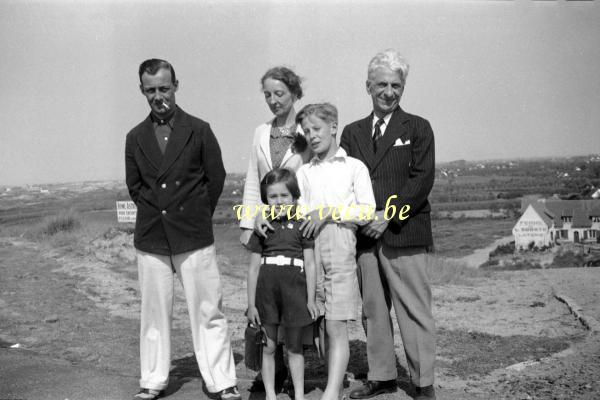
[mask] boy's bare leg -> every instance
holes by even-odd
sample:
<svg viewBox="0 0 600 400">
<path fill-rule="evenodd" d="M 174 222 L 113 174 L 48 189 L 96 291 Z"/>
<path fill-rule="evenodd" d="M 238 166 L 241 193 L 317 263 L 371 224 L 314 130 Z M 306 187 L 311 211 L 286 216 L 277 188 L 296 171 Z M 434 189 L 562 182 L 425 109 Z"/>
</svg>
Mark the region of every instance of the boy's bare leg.
<svg viewBox="0 0 600 400">
<path fill-rule="evenodd" d="M 343 389 L 343 381 L 348 363 L 349 359 L 349 345 L 347 329 L 347 321 L 326 320 L 326 330 L 328 337 L 328 351 L 329 355 L 328 370 L 328 378 L 327 385 L 321 400 L 338 400 L 340 394 Z"/>
</svg>

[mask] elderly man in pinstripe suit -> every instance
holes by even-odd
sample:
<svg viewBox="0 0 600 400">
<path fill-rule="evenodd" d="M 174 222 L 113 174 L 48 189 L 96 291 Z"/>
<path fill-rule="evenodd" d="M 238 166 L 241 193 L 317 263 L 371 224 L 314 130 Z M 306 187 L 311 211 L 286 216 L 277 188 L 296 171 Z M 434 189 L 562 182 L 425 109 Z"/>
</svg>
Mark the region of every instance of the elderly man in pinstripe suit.
<svg viewBox="0 0 600 400">
<path fill-rule="evenodd" d="M 366 88 L 373 101 L 373 112 L 365 118 L 352 123 L 344 128 L 340 143 L 349 156 L 360 159 L 368 166 L 376 200 L 377 210 L 373 220 L 362 229 L 358 237 L 358 262 L 363 303 L 363 321 L 367 335 L 368 379 L 363 386 L 351 392 L 350 398 L 364 399 L 395 391 L 397 374 L 395 361 L 393 327 L 389 316 L 392 303 L 397 317 L 411 378 L 415 388 L 415 399 L 434 399 L 435 326 L 431 310 L 431 292 L 426 273 L 429 251 L 433 243 L 431 229 L 429 196 L 434 180 L 434 137 L 430 124 L 424 118 L 406 113 L 399 105 L 408 72 L 408 63 L 394 50 L 387 50 L 376 55 L 369 64 Z M 403 207 L 407 213 L 400 213 Z"/>
</svg>

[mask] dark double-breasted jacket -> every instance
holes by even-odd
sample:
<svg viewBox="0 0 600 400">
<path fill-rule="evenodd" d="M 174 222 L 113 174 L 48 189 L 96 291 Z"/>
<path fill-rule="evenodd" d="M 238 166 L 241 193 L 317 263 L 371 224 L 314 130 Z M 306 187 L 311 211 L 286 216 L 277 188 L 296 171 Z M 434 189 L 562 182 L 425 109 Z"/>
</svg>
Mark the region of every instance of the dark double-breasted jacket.
<svg viewBox="0 0 600 400">
<path fill-rule="evenodd" d="M 178 107 L 174 116 L 173 126 L 164 155 L 160 151 L 150 115 L 127 134 L 125 150 L 126 181 L 130 196 L 137 206 L 137 213 L 134 237 L 134 244 L 137 249 L 151 253 L 165 255 L 179 254 L 208 246 L 214 243 L 212 224 L 212 216 L 223 188 L 226 173 L 223 165 L 219 144 L 208 123 L 186 113 Z"/>
</svg>

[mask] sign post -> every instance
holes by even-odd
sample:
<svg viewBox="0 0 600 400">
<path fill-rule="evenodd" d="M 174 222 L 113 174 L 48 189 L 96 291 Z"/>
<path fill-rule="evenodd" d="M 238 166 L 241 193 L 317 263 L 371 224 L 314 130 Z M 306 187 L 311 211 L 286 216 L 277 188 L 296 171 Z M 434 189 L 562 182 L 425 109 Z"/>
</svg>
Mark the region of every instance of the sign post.
<svg viewBox="0 0 600 400">
<path fill-rule="evenodd" d="M 119 223 L 135 223 L 136 221 L 137 207 L 133 201 L 117 201 L 116 203 L 117 215 L 117 219 Z"/>
</svg>

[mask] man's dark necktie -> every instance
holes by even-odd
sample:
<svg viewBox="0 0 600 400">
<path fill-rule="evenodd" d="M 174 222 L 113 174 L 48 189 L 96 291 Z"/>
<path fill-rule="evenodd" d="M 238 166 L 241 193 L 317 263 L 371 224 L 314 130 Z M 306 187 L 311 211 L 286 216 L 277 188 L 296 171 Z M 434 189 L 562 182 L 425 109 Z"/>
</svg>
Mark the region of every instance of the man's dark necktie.
<svg viewBox="0 0 600 400">
<path fill-rule="evenodd" d="M 375 125 L 374 132 L 372 140 L 373 140 L 373 149 L 376 154 L 377 151 L 377 145 L 382 136 L 381 127 L 384 123 L 385 122 L 383 118 L 380 118 L 376 123 Z"/>
</svg>

